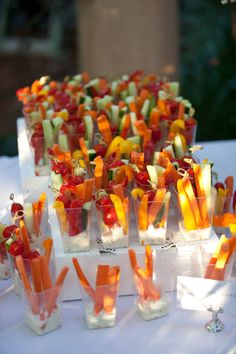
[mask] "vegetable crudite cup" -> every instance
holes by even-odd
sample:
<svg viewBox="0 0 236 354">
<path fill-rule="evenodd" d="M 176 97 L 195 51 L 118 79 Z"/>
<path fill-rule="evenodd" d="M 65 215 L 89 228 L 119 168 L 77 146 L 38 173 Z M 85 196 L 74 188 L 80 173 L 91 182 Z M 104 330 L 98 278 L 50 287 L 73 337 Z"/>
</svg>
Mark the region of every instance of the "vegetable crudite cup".
<svg viewBox="0 0 236 354">
<path fill-rule="evenodd" d="M 25 224 L 24 220 L 22 218 L 19 223 L 19 227 L 16 225 L 12 225 L 7 229 L 14 227 L 9 238 L 8 238 L 6 242 L 6 246 L 8 257 L 10 264 L 10 270 L 16 294 L 21 295 L 21 280 L 16 263 L 16 257 L 20 254 L 25 265 L 26 272 L 29 272 L 31 267 L 31 263 L 33 259 L 37 258 L 41 255 L 43 255 L 47 258 L 50 268 L 52 275 L 54 272 L 54 255 L 52 251 L 53 247 L 53 242 L 51 238 L 46 239 L 42 241 L 40 248 L 33 248 L 30 243 L 30 241 Z"/>
<path fill-rule="evenodd" d="M 5 233 L 3 235 L 3 232 L 6 227 L 7 226 L 1 223 L 0 224 L 0 279 L 8 279 L 10 276 L 10 269 L 9 262 L 6 249 L 6 245 L 5 245 L 7 238 L 4 237 Z"/>
<path fill-rule="evenodd" d="M 145 248 L 145 268 L 141 268 L 138 264 L 135 251 L 133 249 L 129 249 L 129 257 L 131 266 L 133 273 L 133 279 L 135 287 L 135 294 L 136 292 L 135 301 L 135 306 L 138 313 L 146 320 L 152 320 L 156 318 L 163 317 L 169 313 L 169 301 L 166 296 L 162 290 L 162 286 L 155 277 L 156 276 L 153 268 L 153 258 L 152 251 L 151 247 L 147 245 Z"/>
<path fill-rule="evenodd" d="M 234 176 L 227 176 L 224 183 L 218 182 L 214 185 L 217 190 L 215 208 L 213 220 L 213 226 L 216 233 L 219 234 L 225 233 L 230 234 L 230 227 L 236 227 L 236 191 L 234 191 Z"/>
<path fill-rule="evenodd" d="M 124 194 L 122 185 L 117 185 L 113 187 L 113 193 L 108 194 L 105 190 L 98 190 L 95 196 L 95 201 L 97 220 L 100 232 L 100 237 L 104 248 L 119 248 L 128 247 L 129 241 L 129 224 L 130 220 L 129 215 L 129 201 L 128 197 L 124 197 Z"/>
<path fill-rule="evenodd" d="M 166 239 L 167 226 L 167 222 L 171 193 L 164 188 L 162 188 L 155 190 L 150 190 L 145 192 L 141 189 L 137 188 L 134 188 L 131 193 L 133 200 L 137 226 L 139 238 L 139 242 L 141 245 L 156 244 L 161 244 L 165 243 Z"/>
<path fill-rule="evenodd" d="M 90 249 L 91 231 L 92 198 L 94 186 L 94 180 L 93 178 L 87 179 L 82 183 L 78 185 L 62 185 L 61 190 L 60 188 L 61 194 L 56 199 L 54 203 L 54 207 L 56 211 L 58 221 L 61 234 L 64 252 L 76 252 L 87 251 Z"/>
<path fill-rule="evenodd" d="M 118 294 L 118 290 L 120 278 L 120 270 L 119 266 L 110 266 L 106 264 L 98 264 L 96 271 L 96 280 L 94 288 L 91 285 L 82 270 L 77 258 L 73 258 L 73 263 L 81 286 L 82 298 L 85 314 L 86 322 L 89 329 L 93 329 L 111 327 L 115 326 L 117 309 L 116 303 Z"/>
<path fill-rule="evenodd" d="M 193 171 L 194 175 L 191 181 L 187 173 L 182 179 L 177 180 L 177 192 L 179 211 L 179 231 L 186 241 L 204 240 L 210 238 L 212 230 L 212 220 L 214 211 L 216 190 L 211 185 L 211 167 L 210 163 L 202 163 L 200 164 L 193 164 Z"/>
<path fill-rule="evenodd" d="M 32 260 L 30 270 L 27 275 L 27 272 L 22 258 L 20 255 L 16 257 L 16 263 L 22 282 L 24 291 L 22 295 L 25 306 L 24 315 L 25 313 L 25 321 L 26 325 L 39 335 L 43 335 L 56 329 L 62 325 L 62 319 L 61 294 L 62 287 L 69 268 L 64 266 L 57 277 L 55 283 L 52 281 L 48 263 L 46 256 L 41 256 Z"/>
</svg>

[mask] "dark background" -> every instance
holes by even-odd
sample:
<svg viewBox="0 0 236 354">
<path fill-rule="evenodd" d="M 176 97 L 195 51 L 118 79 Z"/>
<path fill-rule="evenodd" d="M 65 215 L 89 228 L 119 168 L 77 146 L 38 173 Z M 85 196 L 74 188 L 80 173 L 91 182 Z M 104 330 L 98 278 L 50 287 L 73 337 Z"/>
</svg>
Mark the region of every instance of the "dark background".
<svg viewBox="0 0 236 354">
<path fill-rule="evenodd" d="M 66 75 L 79 73 L 79 54 L 76 48 L 76 32 L 75 0 L 68 1 L 64 0 L 41 1 L 0 0 L 0 115 L 1 119 L 0 136 L 0 155 L 17 155 L 16 132 L 16 118 L 21 116 L 21 107 L 15 96 L 15 91 L 19 88 L 30 84 L 36 79 L 44 75 L 50 75 L 53 79 L 60 80 Z M 180 38 L 179 79 L 181 83 L 181 94 L 191 101 L 196 110 L 196 117 L 199 122 L 197 137 L 198 141 L 230 139 L 236 139 L 236 4 L 229 3 L 223 6 L 220 0 L 180 0 L 179 5 L 179 34 Z"/>
</svg>

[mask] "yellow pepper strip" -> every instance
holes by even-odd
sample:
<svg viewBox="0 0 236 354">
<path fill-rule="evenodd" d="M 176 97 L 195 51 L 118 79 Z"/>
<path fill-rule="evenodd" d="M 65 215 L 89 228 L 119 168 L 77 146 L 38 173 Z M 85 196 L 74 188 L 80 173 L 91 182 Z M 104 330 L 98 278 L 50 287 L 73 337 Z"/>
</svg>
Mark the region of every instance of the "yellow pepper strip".
<svg viewBox="0 0 236 354">
<path fill-rule="evenodd" d="M 218 255 L 214 270 L 213 271 L 211 277 L 211 279 L 218 280 L 223 280 L 224 278 L 225 268 L 229 253 L 229 246 L 228 239 L 227 241 L 223 243 L 220 249 L 219 255 Z"/>
<path fill-rule="evenodd" d="M 144 231 L 147 230 L 148 226 L 148 195 L 146 194 L 144 194 L 140 202 L 137 203 L 139 203 L 138 212 L 138 226 L 140 231 Z"/>
<path fill-rule="evenodd" d="M 218 188 L 217 193 L 215 205 L 215 215 L 222 215 L 224 211 L 224 206 L 226 198 L 228 191 L 228 189 L 226 189 Z"/>
<path fill-rule="evenodd" d="M 197 224 L 196 224 L 194 216 L 187 197 L 184 190 L 183 181 L 184 180 L 180 179 L 177 182 L 177 188 L 178 192 L 179 200 L 181 211 L 183 218 L 185 229 L 189 231 L 189 230 L 193 230 L 197 229 Z"/>
<path fill-rule="evenodd" d="M 88 150 L 85 143 L 84 139 L 83 137 L 79 139 L 79 142 L 80 148 L 82 152 L 85 162 L 88 164 L 89 162 Z"/>
<path fill-rule="evenodd" d="M 98 156 L 94 159 L 95 167 L 94 171 L 95 183 L 95 187 L 96 189 L 100 189 L 102 186 L 102 181 L 103 171 L 104 163 L 102 158 L 100 157 L 102 156 Z"/>
<path fill-rule="evenodd" d="M 133 148 L 133 144 L 129 141 L 127 140 L 123 140 L 120 144 L 120 153 L 123 155 L 127 155 L 125 156 L 129 157 L 131 153 Z"/>
<path fill-rule="evenodd" d="M 136 200 L 140 199 L 143 197 L 144 193 L 144 191 L 140 188 L 134 188 L 131 192 L 131 194 L 135 201 Z"/>
<path fill-rule="evenodd" d="M 68 233 L 67 219 L 65 210 L 64 205 L 62 201 L 55 201 L 53 205 L 53 209 L 54 207 L 56 210 L 57 215 L 61 230 L 62 230 L 63 234 L 66 233 Z"/>
<path fill-rule="evenodd" d="M 228 212 L 230 211 L 230 208 L 231 198 L 233 194 L 234 177 L 233 176 L 229 176 L 225 179 L 225 183 L 227 190 L 228 188 L 228 192 L 226 202 L 226 207 L 225 211 Z"/>
<path fill-rule="evenodd" d="M 198 196 L 199 198 L 198 203 L 199 201 L 199 207 L 202 223 L 202 227 L 205 228 L 209 226 L 209 220 L 208 213 L 207 202 L 204 188 L 204 184 L 206 183 L 203 178 L 201 168 L 201 166 L 197 164 L 194 164 L 193 166 L 195 182 Z"/>
<path fill-rule="evenodd" d="M 112 141 L 108 147 L 105 157 L 106 160 L 112 153 L 116 152 L 120 145 L 124 140 L 122 137 L 118 136 L 116 136 Z"/>
<path fill-rule="evenodd" d="M 222 235 L 212 256 L 211 257 L 205 270 L 204 277 L 205 278 L 211 279 L 212 271 L 213 273 L 213 265 L 215 265 L 222 245 L 227 239 L 225 235 Z"/>
<path fill-rule="evenodd" d="M 124 232 L 124 234 L 127 234 L 128 230 L 128 223 L 126 213 L 123 204 L 121 200 L 118 196 L 114 194 L 110 194 L 110 198 L 111 200 L 114 205 L 117 216 L 118 219 L 120 223 L 123 228 Z"/>
<path fill-rule="evenodd" d="M 164 200 L 166 193 L 166 189 L 164 188 L 162 189 L 157 189 L 154 199 L 149 208 L 148 215 L 148 225 L 153 224 L 153 223 L 155 220 L 157 215 L 161 209 L 163 205 Z"/>
<path fill-rule="evenodd" d="M 180 131 L 185 129 L 185 123 L 183 119 L 177 119 L 173 121 L 170 127 L 170 132 L 175 134 L 178 133 L 182 132 Z"/>
<path fill-rule="evenodd" d="M 197 226 L 201 228 L 202 226 L 201 218 L 199 209 L 198 205 L 193 189 L 190 181 L 188 177 L 184 177 L 182 181 L 186 196 L 187 196 L 189 204 L 192 210 Z"/>
<path fill-rule="evenodd" d="M 102 135 L 105 143 L 108 144 L 110 144 L 112 140 L 112 136 L 110 124 L 106 116 L 104 114 L 100 116 L 97 119 L 98 128 Z"/>
</svg>

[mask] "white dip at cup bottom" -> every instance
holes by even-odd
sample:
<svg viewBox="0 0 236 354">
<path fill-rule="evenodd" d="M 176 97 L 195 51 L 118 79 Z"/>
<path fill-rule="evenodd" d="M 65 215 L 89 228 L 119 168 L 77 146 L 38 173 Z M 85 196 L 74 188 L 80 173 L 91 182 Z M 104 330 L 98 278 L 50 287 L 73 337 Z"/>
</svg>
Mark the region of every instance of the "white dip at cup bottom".
<svg viewBox="0 0 236 354">
<path fill-rule="evenodd" d="M 63 244 L 64 252 L 74 252 L 89 251 L 90 247 L 90 240 L 88 231 L 84 231 L 75 236 L 69 236 L 66 234 L 63 235 L 62 240 Z"/>
<path fill-rule="evenodd" d="M 99 328 L 112 327 L 115 325 L 116 315 L 116 308 L 113 308 L 113 311 L 108 313 L 103 310 L 98 313 L 98 315 L 94 315 L 94 304 L 87 304 L 85 308 L 85 315 L 87 323 L 89 329 L 95 329 Z"/>
<path fill-rule="evenodd" d="M 57 307 L 56 307 L 48 318 L 47 319 L 47 314 L 45 311 L 45 319 L 41 318 L 43 317 L 37 314 L 33 314 L 30 309 L 26 314 L 25 322 L 33 331 L 39 335 L 42 335 L 51 331 L 52 331 L 61 326 L 62 323 L 61 318 L 61 310 Z"/>
<path fill-rule="evenodd" d="M 162 296 L 160 299 L 155 301 L 149 300 L 140 301 L 139 298 L 136 302 L 136 307 L 139 314 L 146 320 L 150 320 L 167 315 L 168 313 L 169 308 L 169 304 L 166 298 Z"/>
<path fill-rule="evenodd" d="M 154 228 L 153 224 L 148 225 L 148 229 L 144 231 L 139 230 L 139 242 L 141 245 L 154 244 L 164 244 L 166 240 L 166 228 L 161 227 L 159 228 Z"/>
</svg>

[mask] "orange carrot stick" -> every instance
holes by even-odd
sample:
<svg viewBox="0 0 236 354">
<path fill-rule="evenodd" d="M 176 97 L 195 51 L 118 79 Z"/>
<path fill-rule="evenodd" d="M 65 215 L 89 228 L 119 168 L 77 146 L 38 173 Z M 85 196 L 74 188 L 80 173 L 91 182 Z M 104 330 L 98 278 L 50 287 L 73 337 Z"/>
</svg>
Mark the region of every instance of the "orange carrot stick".
<svg viewBox="0 0 236 354">
<path fill-rule="evenodd" d="M 197 201 L 193 190 L 192 185 L 188 177 L 184 177 L 183 180 L 183 186 L 191 208 L 195 219 L 196 225 L 200 228 L 202 224 L 201 220 L 200 213 Z"/>
<path fill-rule="evenodd" d="M 179 119 L 184 119 L 185 107 L 185 105 L 181 103 L 179 103 L 178 118 Z"/>
<path fill-rule="evenodd" d="M 104 298 L 104 304 L 103 302 L 104 311 L 110 313 L 108 312 L 112 312 L 114 308 L 118 285 L 119 281 L 120 273 L 120 267 L 118 266 L 113 266 L 115 267 L 111 267 L 109 272 L 108 279 L 108 291 L 105 293 Z"/>
<path fill-rule="evenodd" d="M 133 273 L 138 265 L 137 262 L 136 253 L 134 249 L 130 249 L 128 250 L 130 263 L 133 271 Z"/>
<path fill-rule="evenodd" d="M 152 278 L 153 274 L 153 263 L 152 250 L 150 245 L 146 245 L 145 250 L 145 263 L 146 273 L 149 278 Z"/>
<path fill-rule="evenodd" d="M 84 138 L 80 138 L 79 141 L 80 148 L 82 152 L 83 157 L 87 165 L 88 163 L 89 165 L 89 161 L 88 150 L 85 143 Z"/>
<path fill-rule="evenodd" d="M 130 102 L 129 106 L 130 112 L 134 112 L 137 113 L 137 107 L 135 103 L 136 102 Z"/>
<path fill-rule="evenodd" d="M 43 288 L 42 283 L 42 279 L 40 266 L 40 262 L 39 257 L 38 257 L 31 260 L 31 267 L 32 279 L 34 290 L 37 294 L 38 293 L 42 292 Z"/>
<path fill-rule="evenodd" d="M 32 289 L 28 278 L 26 272 L 23 261 L 22 256 L 21 257 L 20 255 L 16 257 L 15 261 L 20 274 L 23 285 L 31 307 L 32 312 L 35 314 L 39 313 L 39 308 L 37 300 L 32 291 Z"/>
<path fill-rule="evenodd" d="M 46 200 L 46 193 L 44 192 L 40 195 L 38 203 L 38 222 L 40 228 L 40 226 L 43 214 L 45 204 Z"/>
<path fill-rule="evenodd" d="M 49 260 L 50 260 L 51 253 L 53 242 L 54 241 L 50 238 L 49 238 L 43 241 L 43 247 L 45 251 L 44 250 L 44 255 L 46 258 L 47 264 L 49 264 Z"/>
<path fill-rule="evenodd" d="M 52 283 L 49 270 L 48 262 L 46 256 L 41 256 L 39 257 L 40 263 L 40 269 L 42 277 L 42 280 L 43 290 L 48 290 L 52 287 Z"/>
<path fill-rule="evenodd" d="M 98 265 L 97 269 L 96 284 L 96 299 L 94 305 L 94 314 L 96 315 L 101 311 L 103 310 L 103 304 L 105 292 L 106 291 L 105 287 L 108 283 L 109 267 L 109 265 Z"/>
<path fill-rule="evenodd" d="M 94 302 L 96 298 L 96 296 L 94 289 L 91 286 L 89 282 L 83 272 L 77 259 L 78 258 L 74 258 L 76 257 L 72 258 L 73 264 L 80 282 L 81 285 L 86 291 L 93 300 Z"/>
<path fill-rule="evenodd" d="M 47 310 L 49 315 L 51 314 L 56 305 L 56 302 L 60 292 L 66 276 L 68 271 L 69 271 L 69 267 L 65 266 L 64 266 L 58 276 L 56 280 L 55 287 L 52 292 L 49 299 L 47 306 Z"/>
<path fill-rule="evenodd" d="M 142 268 L 138 267 L 136 267 L 135 271 L 138 277 L 142 284 L 143 290 L 143 296 L 144 300 L 150 299 L 155 301 L 160 299 L 161 296 L 159 291 L 155 286 L 153 283 L 152 278 L 148 277 L 146 273 Z"/>
<path fill-rule="evenodd" d="M 209 226 L 209 222 L 208 213 L 206 196 L 203 187 L 203 185 L 201 169 L 200 165 L 194 164 L 193 167 L 194 171 L 194 175 L 197 192 L 199 199 L 199 207 L 203 228 L 205 228 Z"/>
<path fill-rule="evenodd" d="M 138 208 L 138 222 L 139 230 L 143 231 L 147 230 L 148 226 L 148 195 L 146 194 L 144 194 L 139 203 Z"/>
<path fill-rule="evenodd" d="M 31 249 L 28 235 L 27 230 L 25 225 L 24 220 L 21 219 L 20 222 L 20 227 L 22 239 L 23 243 L 24 243 L 25 251 L 26 254 L 30 252 Z"/>
<path fill-rule="evenodd" d="M 110 144 L 112 140 L 112 138 L 111 127 L 109 122 L 106 116 L 106 115 L 103 114 L 97 118 L 97 120 L 98 128 L 102 135 L 105 143 L 108 144 Z"/>
</svg>

